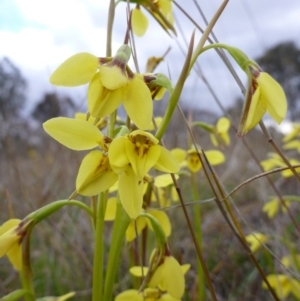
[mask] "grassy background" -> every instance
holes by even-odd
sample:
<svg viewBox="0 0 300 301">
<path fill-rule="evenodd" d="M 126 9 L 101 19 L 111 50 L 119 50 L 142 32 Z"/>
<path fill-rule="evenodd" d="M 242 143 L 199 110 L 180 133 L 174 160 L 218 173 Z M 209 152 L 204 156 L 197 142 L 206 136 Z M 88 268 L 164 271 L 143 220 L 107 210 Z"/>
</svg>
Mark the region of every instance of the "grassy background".
<svg viewBox="0 0 300 301">
<path fill-rule="evenodd" d="M 9 134 L 5 137 L 0 155 L 0 224 L 12 217 L 23 218 L 29 213 L 53 201 L 68 198 L 74 189 L 74 185 L 79 165 L 85 153 L 68 150 L 50 138 L 40 129 L 22 128 L 23 137 L 18 139 Z M 90 300 L 92 275 L 93 241 L 91 222 L 88 216 L 77 208 L 64 208 L 35 227 L 32 238 L 32 266 L 34 277 L 34 283 L 38 297 L 50 295 L 61 295 L 70 291 L 77 291 L 74 300 Z M 213 196 L 202 170 L 198 175 L 198 188 L 201 198 L 198 202 L 192 203 L 190 179 L 184 175 L 179 182 L 191 218 L 194 210 L 201 209 L 203 236 L 203 252 L 219 300 L 271 300 L 269 293 L 261 288 L 261 279 L 246 253 L 237 241 L 219 211 L 214 201 L 203 202 Z M 288 243 L 299 247 L 299 238 L 289 218 L 284 214 L 280 214 L 272 221 L 261 211 L 264 202 L 268 201 L 269 196 L 274 194 L 266 179 L 262 178 L 244 186 L 233 195 L 233 203 L 237 209 L 236 213 L 246 234 L 255 230 L 271 236 L 268 246 L 278 260 L 288 252 Z M 195 300 L 195 293 L 197 285 L 195 250 L 180 206 L 173 203 L 170 209 L 163 209 L 169 214 L 172 225 L 172 233 L 170 244 L 173 254 L 184 263 L 191 263 L 192 267 L 186 277 L 187 295 L 185 300 Z M 231 131 L 231 145 L 227 148 L 222 148 L 226 156 L 226 163 L 214 168 L 228 192 L 245 180 L 260 172 L 239 138 Z M 0 258 L 0 297 L 20 287 L 18 274 L 14 271 L 6 258 Z M 117 283 L 115 288 L 116 294 L 133 286 L 133 280 L 127 272 L 132 245 L 124 244 Z M 265 159 L 268 152 L 273 150 L 260 131 L 254 130 L 244 138 L 249 144 L 259 160 Z M 186 131 L 178 120 L 178 115 L 168 131 L 166 143 L 169 148 L 186 146 Z M 300 194 L 300 186 L 294 178 L 284 179 L 277 173 L 270 177 L 282 194 Z M 271 256 L 269 250 L 261 250 L 255 255 L 266 274 L 281 270 L 279 262 Z M 207 134 L 199 129 L 195 129 L 196 140 L 206 151 L 213 148 Z M 105 225 L 106 249 L 109 249 L 112 222 Z M 296 218 L 300 221 L 299 205 L 293 203 L 291 209 Z M 275 141 L 280 145 L 282 135 L 273 131 Z M 77 199 L 89 204 L 90 200 L 79 197 Z M 210 295 L 207 291 L 205 300 L 210 300 Z"/>
</svg>

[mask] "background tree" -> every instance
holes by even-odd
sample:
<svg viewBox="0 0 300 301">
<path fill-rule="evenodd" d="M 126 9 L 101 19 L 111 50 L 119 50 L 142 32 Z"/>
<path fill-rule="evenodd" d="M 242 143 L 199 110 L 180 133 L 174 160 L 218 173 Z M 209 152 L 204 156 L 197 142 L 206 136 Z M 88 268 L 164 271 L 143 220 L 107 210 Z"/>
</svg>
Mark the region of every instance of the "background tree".
<svg viewBox="0 0 300 301">
<path fill-rule="evenodd" d="M 264 54 L 256 60 L 263 69 L 265 71 L 271 74 L 283 87 L 285 91 L 287 97 L 289 108 L 289 112 L 291 120 L 294 121 L 298 118 L 299 121 L 300 104 L 299 106 L 300 96 L 300 51 L 293 42 L 285 42 L 287 43 L 282 43 L 270 49 Z"/>
<path fill-rule="evenodd" d="M 26 99 L 26 90 L 27 84 L 20 71 L 8 58 L 4 57 L 4 58 L 0 60 L 0 114 L 2 119 L 6 120 L 13 117 L 18 117 L 20 111 L 23 107 L 25 103 Z"/>
<path fill-rule="evenodd" d="M 69 115 L 71 111 L 73 113 L 75 107 L 73 101 L 68 97 L 64 97 L 60 96 L 55 93 L 46 93 L 43 97 L 41 101 L 37 104 L 33 111 L 31 115 L 38 121 L 42 123 L 51 118 Z"/>
<path fill-rule="evenodd" d="M 27 84 L 20 71 L 8 58 L 5 57 L 0 60 L 0 150 L 4 149 L 7 152 L 11 151 L 12 145 L 23 145 L 23 143 L 27 138 L 26 127 L 27 129 L 27 123 L 20 113 L 26 102 L 26 92 Z M 14 143 L 10 143 L 11 139 Z"/>
</svg>

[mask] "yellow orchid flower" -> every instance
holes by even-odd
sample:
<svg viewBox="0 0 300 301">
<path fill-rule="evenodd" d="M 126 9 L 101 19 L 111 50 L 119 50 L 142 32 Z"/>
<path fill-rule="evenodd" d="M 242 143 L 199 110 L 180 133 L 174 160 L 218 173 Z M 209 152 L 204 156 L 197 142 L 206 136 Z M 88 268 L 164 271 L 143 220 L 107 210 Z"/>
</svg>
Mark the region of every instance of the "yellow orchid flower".
<svg viewBox="0 0 300 301">
<path fill-rule="evenodd" d="M 275 197 L 268 202 L 266 203 L 265 204 L 262 209 L 263 212 L 267 213 L 267 214 L 270 219 L 275 217 L 277 214 L 280 208 L 281 208 L 283 212 L 286 212 L 286 209 L 282 206 L 280 201 L 279 198 Z M 285 200 L 285 204 L 288 206 L 290 206 L 290 202 Z"/>
<path fill-rule="evenodd" d="M 18 271 L 22 271 L 22 241 L 23 235 L 19 229 L 20 224 L 21 220 L 17 219 L 11 219 L 6 222 L 0 227 L 0 258 L 6 255 L 14 267 Z"/>
<path fill-rule="evenodd" d="M 187 273 L 191 266 L 190 264 L 185 264 L 181 265 L 176 261 L 174 257 L 170 256 L 165 256 L 162 260 L 162 262 L 154 272 L 148 284 L 150 288 L 148 288 L 149 292 L 161 291 L 159 295 L 154 294 L 152 295 L 158 298 L 158 296 L 163 299 L 153 299 L 156 300 L 179 300 L 182 298 L 178 295 L 182 296 L 184 289 L 185 284 L 184 275 Z M 129 269 L 131 274 L 137 277 L 145 277 L 149 271 L 148 267 L 134 266 Z M 150 261 L 152 260 L 154 252 L 153 251 L 150 257 Z M 175 281 L 172 283 L 172 279 Z M 167 294 L 163 293 L 167 291 Z M 179 285 L 174 288 L 177 284 Z M 151 295 L 149 293 L 148 297 Z M 162 278 L 165 277 L 165 280 Z"/>
<path fill-rule="evenodd" d="M 266 236 L 263 234 L 258 232 L 254 232 L 246 236 L 246 239 L 249 244 L 250 244 L 250 248 L 253 253 L 259 250 L 262 246 L 262 244 L 267 242 L 268 240 L 267 236 Z"/>
<path fill-rule="evenodd" d="M 230 143 L 230 137 L 228 133 L 231 124 L 230 120 L 226 117 L 223 117 L 219 118 L 215 125 L 209 124 L 204 122 L 198 121 L 193 122 L 193 126 L 198 126 L 208 132 L 210 135 L 211 140 L 213 145 L 217 147 L 219 144 L 219 142 L 223 143 L 227 147 Z"/>
<path fill-rule="evenodd" d="M 286 275 L 282 274 L 271 274 L 267 276 L 267 279 L 271 286 L 274 290 L 277 296 L 281 299 L 285 299 L 291 294 L 293 294 L 298 300 L 300 297 L 300 281 L 296 279 Z M 268 289 L 267 285 L 263 281 L 262 286 L 264 289 Z"/>
<path fill-rule="evenodd" d="M 61 117 L 60 117 L 47 120 L 43 125 L 45 131 L 56 140 L 67 147 L 74 150 L 88 150 L 97 147 L 99 147 L 106 152 L 98 150 L 94 150 L 85 156 L 80 166 L 76 181 L 76 191 L 85 196 L 92 196 L 108 189 L 116 182 L 118 177 L 116 173 L 111 169 L 108 157 L 106 153 L 108 147 L 106 143 L 110 141 L 102 134 L 96 126 L 84 120 Z"/>
<path fill-rule="evenodd" d="M 187 165 L 191 172 L 195 173 L 199 171 L 202 167 L 202 164 L 199 158 L 199 156 L 195 148 L 191 148 L 187 153 L 188 153 L 187 161 Z M 223 163 L 224 161 L 225 163 L 225 157 L 222 152 L 221 152 L 217 150 L 210 150 L 205 152 L 205 153 L 210 164 L 214 166 L 214 165 L 218 165 Z"/>
<path fill-rule="evenodd" d="M 293 255 L 285 256 L 281 259 L 281 263 L 287 268 L 293 268 L 297 271 L 299 271 L 300 269 L 300 254 L 291 254 Z"/>
<path fill-rule="evenodd" d="M 214 133 L 211 133 L 210 136 L 213 145 L 217 147 L 219 145 L 218 138 L 225 146 L 229 146 L 230 144 L 230 137 L 228 133 L 228 132 L 230 128 L 230 120 L 226 117 L 221 117 L 217 122 L 215 127 L 214 128 Z"/>
<path fill-rule="evenodd" d="M 140 37 L 144 35 L 148 27 L 148 20 L 144 13 L 141 11 L 140 6 L 142 5 L 159 23 L 165 30 L 169 29 L 175 32 L 173 25 L 174 25 L 174 19 L 172 11 L 173 10 L 172 5 L 172 0 L 148 0 L 150 1 L 145 1 L 139 5 L 136 6 L 132 11 L 131 21 L 132 27 L 134 34 Z"/>
<path fill-rule="evenodd" d="M 266 171 L 267 171 L 277 167 L 286 167 L 286 164 L 278 154 L 274 153 L 271 153 L 269 154 L 270 158 L 262 161 L 260 162 L 265 172 Z M 291 177 L 294 175 L 292 171 L 289 169 L 287 169 L 283 171 L 282 170 L 281 175 L 286 178 Z M 290 159 L 289 161 L 292 165 L 296 165 L 300 164 L 300 163 L 298 160 L 294 159 Z M 300 172 L 300 168 L 296 168 L 296 171 Z"/>
<path fill-rule="evenodd" d="M 177 260 L 172 256 L 165 256 L 162 263 L 160 264 L 154 272 L 148 284 L 150 288 L 154 288 L 159 287 L 163 291 L 167 291 L 173 298 L 180 299 L 183 295 L 185 287 L 185 282 L 183 270 Z"/>
<path fill-rule="evenodd" d="M 112 169 L 115 173 L 119 174 L 118 190 L 120 195 L 121 202 L 125 210 L 131 218 L 135 219 L 142 209 L 143 185 L 143 178 L 152 167 L 164 172 L 175 173 L 179 170 L 179 165 L 170 152 L 158 144 L 158 140 L 151 134 L 140 130 L 136 130 L 126 136 L 120 136 L 113 140 L 108 151 L 108 155 Z"/>
<path fill-rule="evenodd" d="M 123 101 L 125 110 L 133 122 L 141 129 L 147 129 L 151 123 L 153 107 L 151 94 L 141 75 L 132 73 L 127 65 L 132 51 L 128 45 L 122 45 L 113 58 L 99 58 L 89 53 L 79 53 L 69 58 L 54 71 L 50 78 L 50 82 L 55 85 L 72 87 L 89 83 L 88 94 L 88 108 L 91 115 L 96 118 L 101 118 L 108 115 L 117 109 Z"/>
<path fill-rule="evenodd" d="M 238 135 L 241 136 L 245 135 L 248 131 L 255 127 L 260 121 L 267 112 L 279 125 L 284 118 L 285 118 L 287 110 L 287 102 L 285 94 L 282 88 L 279 83 L 272 78 L 268 73 L 263 72 L 256 66 L 249 66 L 249 72 L 251 76 L 248 87 L 246 100 L 244 106 L 240 124 L 238 131 Z"/>
</svg>

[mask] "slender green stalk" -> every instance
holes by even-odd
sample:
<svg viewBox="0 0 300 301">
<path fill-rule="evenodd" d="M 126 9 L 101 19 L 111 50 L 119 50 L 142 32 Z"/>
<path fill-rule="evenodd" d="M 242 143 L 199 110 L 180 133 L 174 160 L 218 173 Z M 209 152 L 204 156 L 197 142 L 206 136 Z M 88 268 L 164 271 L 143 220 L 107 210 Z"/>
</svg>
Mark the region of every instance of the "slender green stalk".
<svg viewBox="0 0 300 301">
<path fill-rule="evenodd" d="M 96 208 L 97 208 L 96 219 L 96 229 L 94 237 L 95 244 L 94 255 L 93 273 L 92 296 L 92 301 L 102 300 L 103 288 L 104 254 L 103 231 L 104 233 L 104 220 L 107 201 L 108 192 L 104 192 L 99 194 L 98 200 Z"/>
<path fill-rule="evenodd" d="M 114 223 L 110 248 L 109 253 L 107 268 L 105 281 L 104 294 L 103 299 L 98 299 L 98 301 L 103 300 L 108 301 L 112 300 L 113 291 L 113 287 L 115 282 L 116 274 L 120 258 L 120 254 L 121 252 L 126 230 L 130 222 L 130 218 L 124 210 L 120 202 L 118 200 L 117 206 L 116 215 Z"/>
<path fill-rule="evenodd" d="M 194 226 L 196 237 L 197 237 L 200 249 L 202 250 L 202 236 L 201 215 L 201 211 L 200 206 L 196 206 L 194 210 L 193 209 L 194 215 Z M 197 260 L 197 264 L 198 286 L 198 296 L 197 300 L 202 301 L 204 300 L 205 286 L 205 279 L 204 275 L 203 268 L 199 259 L 198 257 Z M 200 199 L 200 197 L 197 184 L 196 174 L 194 172 L 191 179 L 192 181 L 192 185 L 193 199 L 194 201 Z"/>
<path fill-rule="evenodd" d="M 110 2 L 108 14 L 107 32 L 107 36 L 106 51 L 106 56 L 109 57 L 112 55 L 112 33 L 114 20 L 115 12 L 115 2 L 116 1 L 112 0 Z"/>
<path fill-rule="evenodd" d="M 31 234 L 33 227 L 31 226 L 28 230 L 28 231 L 25 237 L 25 241 L 23 247 L 23 264 L 22 269 L 20 273 L 22 286 L 22 287 L 29 293 L 24 296 L 25 301 L 35 301 L 35 293 L 32 278 L 32 274 L 30 260 L 30 242 Z"/>
<path fill-rule="evenodd" d="M 173 92 L 170 97 L 168 106 L 160 126 L 156 133 L 155 137 L 159 140 L 162 138 L 170 122 L 178 102 L 186 79 L 189 73 L 190 60 L 191 60 L 193 50 L 194 42 L 194 32 L 193 34 L 190 43 L 186 59 L 179 78 L 173 91 Z"/>
<path fill-rule="evenodd" d="M 35 298 L 33 293 L 32 292 L 32 280 L 25 276 L 24 269 L 21 271 L 20 272 L 20 276 L 22 287 L 27 293 L 24 296 L 24 300 L 27 301 L 35 301 Z"/>
</svg>

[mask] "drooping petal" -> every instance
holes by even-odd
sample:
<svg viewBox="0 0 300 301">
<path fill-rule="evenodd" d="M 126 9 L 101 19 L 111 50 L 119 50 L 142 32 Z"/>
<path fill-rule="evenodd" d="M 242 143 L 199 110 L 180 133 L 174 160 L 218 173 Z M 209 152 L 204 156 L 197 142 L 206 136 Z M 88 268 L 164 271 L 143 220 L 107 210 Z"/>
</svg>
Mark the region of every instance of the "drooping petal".
<svg viewBox="0 0 300 301">
<path fill-rule="evenodd" d="M 124 98 L 124 106 L 127 113 L 131 119 L 137 126 L 138 128 L 146 130 L 150 127 L 153 113 L 153 104 L 150 91 L 144 81 L 136 74 L 135 74 L 134 78 L 129 80 L 129 84 L 126 88 Z"/>
<path fill-rule="evenodd" d="M 217 139 L 215 134 L 210 134 L 210 138 L 213 145 L 217 147 L 219 145 L 218 140 L 219 139 Z"/>
<path fill-rule="evenodd" d="M 148 27 L 148 20 L 147 18 L 142 11 L 138 8 L 134 8 L 132 11 L 132 29 L 135 35 L 139 36 L 140 37 L 144 35 Z"/>
<path fill-rule="evenodd" d="M 91 149 L 99 145 L 102 146 L 104 145 L 104 137 L 102 133 L 98 129 L 98 128 L 86 121 L 75 119 L 63 117 L 56 117 L 58 118 L 53 118 L 45 122 L 43 125 L 44 130 L 53 138 L 62 144 L 71 149 L 76 150 L 86 150 Z"/>
<path fill-rule="evenodd" d="M 161 226 L 164 231 L 166 236 L 169 237 L 171 234 L 171 224 L 168 215 L 164 212 L 160 210 L 154 209 L 150 209 L 146 211 L 157 219 L 157 220 Z M 153 230 L 151 222 L 147 219 L 147 224 L 150 229 Z"/>
<path fill-rule="evenodd" d="M 134 171 L 139 179 L 142 180 L 145 175 L 146 175 L 150 168 L 154 166 L 160 156 L 161 152 L 161 147 L 158 145 L 154 145 L 150 146 L 145 154 L 138 154 L 136 150 L 137 146 L 128 139 L 125 142 L 125 146 L 127 158 L 128 158 Z"/>
<path fill-rule="evenodd" d="M 122 88 L 114 90 L 110 90 L 106 88 L 102 85 L 100 77 L 100 73 L 96 73 L 93 78 L 89 86 L 88 91 L 88 109 L 90 113 L 93 117 L 100 118 L 104 117 L 110 114 L 116 110 L 121 103 L 123 99 L 124 92 Z"/>
<path fill-rule="evenodd" d="M 217 150 L 208 150 L 210 151 L 206 151 L 205 153 L 208 160 L 211 165 L 217 165 L 222 163 L 225 162 L 225 157 L 223 153 Z"/>
<path fill-rule="evenodd" d="M 163 147 L 162 146 L 158 146 L 162 149 L 161 150 L 160 156 L 154 167 L 159 170 L 165 172 L 172 173 L 176 173 L 179 171 L 180 167 L 178 161 L 173 157 L 172 153 Z"/>
<path fill-rule="evenodd" d="M 89 53 L 79 53 L 72 56 L 59 66 L 53 73 L 50 78 L 50 82 L 54 85 L 61 86 L 65 86 L 69 87 L 82 85 L 90 82 L 99 67 L 99 62 L 97 57 Z"/>
<path fill-rule="evenodd" d="M 260 121 L 263 117 L 266 112 L 267 108 L 267 104 L 265 98 L 262 97 L 261 92 L 260 86 L 258 86 L 254 93 L 254 95 L 252 96 L 250 105 L 248 113 L 246 119 L 244 128 L 243 133 L 245 133 L 255 127 Z"/>
<path fill-rule="evenodd" d="M 178 163 L 182 163 L 184 161 L 187 154 L 185 150 L 180 148 L 176 148 L 171 150 L 171 153 L 178 162 Z"/>
<path fill-rule="evenodd" d="M 166 256 L 164 263 L 164 268 L 162 274 L 163 281 L 163 285 L 164 287 L 171 296 L 178 299 L 181 299 L 183 295 L 185 286 L 185 281 L 183 272 L 180 265 L 177 261 L 173 256 Z"/>
<path fill-rule="evenodd" d="M 163 275 L 164 263 L 160 264 L 162 265 L 159 265 L 153 274 L 148 284 L 149 287 L 151 288 L 155 288 L 161 284 L 163 280 Z"/>
<path fill-rule="evenodd" d="M 154 181 L 154 185 L 159 188 L 164 187 L 166 187 L 173 184 L 173 180 L 170 174 L 164 174 L 162 175 L 156 176 Z M 179 177 L 176 173 L 175 178 L 177 181 L 179 178 Z"/>
<path fill-rule="evenodd" d="M 129 269 L 129 270 L 131 274 L 137 277 L 141 277 L 145 276 L 148 272 L 149 268 L 144 266 L 145 267 L 138 266 L 134 266 Z"/>
<path fill-rule="evenodd" d="M 229 132 L 226 132 L 218 134 L 220 135 L 220 137 L 226 146 L 229 146 L 230 144 L 230 137 L 228 133 Z"/>
<path fill-rule="evenodd" d="M 77 192 L 85 196 L 93 196 L 108 189 L 116 182 L 118 178 L 117 174 L 112 171 L 110 167 L 108 157 L 103 155 L 101 151 L 95 150 L 86 155 L 81 164 L 76 181 L 76 188 Z"/>
<path fill-rule="evenodd" d="M 118 65 L 111 66 L 102 65 L 100 68 L 99 74 L 101 82 L 103 86 L 104 87 L 109 90 L 115 90 L 120 88 L 128 84 L 128 79 L 126 74 L 124 74 L 120 67 L 116 66 Z"/>
<path fill-rule="evenodd" d="M 287 102 L 285 94 L 280 84 L 276 81 L 267 73 L 261 72 L 257 78 L 258 83 L 261 91 L 261 98 L 265 99 L 267 103 L 267 111 L 274 120 L 279 124 L 285 118 L 287 111 Z"/>
<path fill-rule="evenodd" d="M 216 128 L 218 133 L 223 133 L 228 131 L 230 127 L 230 120 L 226 117 L 222 117 L 217 121 Z"/>
<path fill-rule="evenodd" d="M 129 242 L 133 241 L 135 239 L 137 235 L 139 235 L 146 226 L 147 225 L 146 220 L 146 218 L 142 217 L 137 218 L 139 219 L 133 220 L 131 221 L 126 231 L 126 241 Z"/>
<path fill-rule="evenodd" d="M 17 234 L 16 229 L 19 224 L 22 221 L 18 219 L 11 219 L 7 221 L 0 227 L 0 258 L 12 251 L 9 257 L 10 260 L 17 270 L 21 270 L 21 264 L 18 251 L 14 248 L 19 248 L 21 253 L 22 247 L 22 246 L 19 242 L 21 237 Z"/>
<path fill-rule="evenodd" d="M 142 209 L 143 197 L 143 184 L 134 172 L 132 168 L 129 168 L 123 172 L 119 176 L 119 193 L 121 202 L 125 211 L 126 211 L 130 218 L 135 219 L 137 218 Z"/>
<path fill-rule="evenodd" d="M 17 271 L 21 271 L 22 269 L 22 245 L 17 242 L 10 248 L 6 255 L 11 263 Z"/>
</svg>

